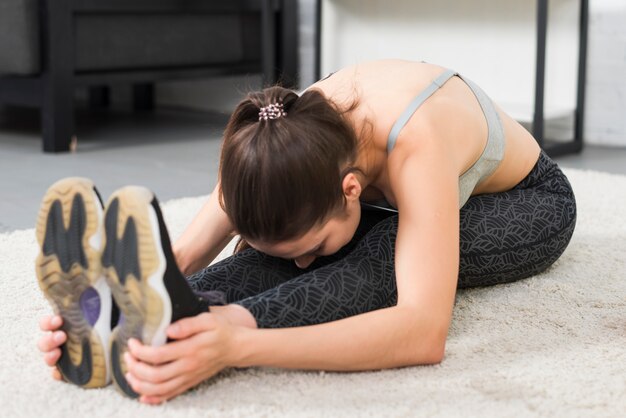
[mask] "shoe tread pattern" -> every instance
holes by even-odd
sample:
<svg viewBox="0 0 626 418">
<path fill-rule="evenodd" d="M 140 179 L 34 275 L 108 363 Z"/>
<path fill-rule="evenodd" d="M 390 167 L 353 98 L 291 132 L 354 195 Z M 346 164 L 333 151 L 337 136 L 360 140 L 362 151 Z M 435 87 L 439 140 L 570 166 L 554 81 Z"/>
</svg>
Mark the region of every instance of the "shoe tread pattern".
<svg viewBox="0 0 626 418">
<path fill-rule="evenodd" d="M 152 197 L 152 193 L 140 187 L 128 186 L 117 191 L 111 196 L 105 212 L 105 242 L 102 260 L 108 282 L 116 302 L 125 318 L 113 331 L 110 348 L 113 377 L 118 389 L 126 395 L 134 398 L 138 396 L 129 385 L 124 376 L 127 370 L 123 358 L 129 338 L 136 338 L 144 343 L 149 344 L 161 321 L 163 314 L 163 303 L 160 297 L 148 284 L 148 279 L 158 268 L 160 263 L 155 240 L 148 216 L 148 207 Z"/>
<path fill-rule="evenodd" d="M 61 353 L 57 366 L 65 380 L 86 388 L 102 387 L 107 384 L 107 368 L 105 356 L 105 348 L 98 334 L 84 318 L 80 305 L 80 295 L 100 277 L 100 253 L 89 245 L 89 238 L 97 232 L 99 225 L 96 205 L 101 204 L 94 195 L 93 185 L 90 180 L 79 178 L 67 178 L 52 185 L 43 198 L 36 226 L 36 235 L 40 250 L 35 263 L 39 286 L 57 314 L 63 318 L 62 330 L 67 334 L 68 340 L 60 347 Z"/>
</svg>

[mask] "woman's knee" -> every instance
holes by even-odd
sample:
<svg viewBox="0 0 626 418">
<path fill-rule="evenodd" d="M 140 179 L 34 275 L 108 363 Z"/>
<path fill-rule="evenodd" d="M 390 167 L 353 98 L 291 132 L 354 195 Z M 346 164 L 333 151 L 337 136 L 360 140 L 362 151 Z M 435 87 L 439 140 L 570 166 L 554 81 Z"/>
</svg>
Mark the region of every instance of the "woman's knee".
<svg viewBox="0 0 626 418">
<path fill-rule="evenodd" d="M 518 243 L 519 245 L 492 251 L 468 253 L 461 253 L 458 286 L 460 288 L 492 285 L 512 282 L 530 277 L 546 270 L 561 256 L 567 247 L 572 237 L 575 225 L 575 215 L 566 226 L 545 237 L 534 242 Z"/>
</svg>

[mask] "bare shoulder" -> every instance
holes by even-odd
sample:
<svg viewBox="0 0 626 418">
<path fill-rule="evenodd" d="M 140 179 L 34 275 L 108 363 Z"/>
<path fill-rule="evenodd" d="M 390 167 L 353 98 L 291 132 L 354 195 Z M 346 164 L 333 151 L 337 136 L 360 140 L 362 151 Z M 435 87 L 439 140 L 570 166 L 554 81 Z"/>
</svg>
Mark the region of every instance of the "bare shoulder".
<svg viewBox="0 0 626 418">
<path fill-rule="evenodd" d="M 394 122 L 419 91 L 423 90 L 444 68 L 431 64 L 402 60 L 379 60 L 361 63 L 338 70 L 329 77 L 314 84 L 310 87 L 320 92 L 340 109 L 352 109 L 347 116 L 357 133 L 362 132 L 364 128 L 371 128 L 371 136 L 381 141 L 385 141 Z"/>
<path fill-rule="evenodd" d="M 395 205 L 401 213 L 405 211 L 415 212 L 416 208 L 440 199 L 449 201 L 458 208 L 458 166 L 450 156 L 450 143 L 440 138 L 435 127 L 422 125 L 420 132 L 419 141 L 399 141 L 388 157 L 387 165 L 390 193 L 394 200 Z"/>
<path fill-rule="evenodd" d="M 339 104 L 343 101 L 359 98 L 361 102 L 366 103 L 380 95 L 387 96 L 409 91 L 409 95 L 413 89 L 419 89 L 421 84 L 426 84 L 432 77 L 443 69 L 436 65 L 396 59 L 369 61 L 342 68 L 334 72 L 329 76 L 313 84 L 308 88 L 314 88 L 320 91 L 328 98 Z"/>
</svg>

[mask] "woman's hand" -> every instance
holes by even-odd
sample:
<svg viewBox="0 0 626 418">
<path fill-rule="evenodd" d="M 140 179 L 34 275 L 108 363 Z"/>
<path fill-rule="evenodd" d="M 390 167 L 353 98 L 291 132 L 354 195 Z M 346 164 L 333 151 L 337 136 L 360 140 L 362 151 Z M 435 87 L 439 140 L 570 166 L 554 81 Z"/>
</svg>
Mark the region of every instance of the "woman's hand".
<svg viewBox="0 0 626 418">
<path fill-rule="evenodd" d="M 55 366 L 61 355 L 61 351 L 59 347 L 67 340 L 67 336 L 65 332 L 59 330 L 63 322 L 62 317 L 58 315 L 49 315 L 43 317 L 40 321 L 40 329 L 46 333 L 40 337 L 37 345 L 39 350 L 43 353 L 45 363 L 52 368 L 52 377 L 57 380 L 62 380 L 61 374 Z"/>
<path fill-rule="evenodd" d="M 184 318 L 169 326 L 167 336 L 175 341 L 159 347 L 145 346 L 135 339 L 129 340 L 128 349 L 124 356 L 128 371 L 126 378 L 133 390 L 139 394 L 141 403 L 158 404 L 174 397 L 197 385 L 227 367 L 233 365 L 234 353 L 233 334 L 236 327 L 222 314 L 211 312 L 188 318 Z"/>
</svg>

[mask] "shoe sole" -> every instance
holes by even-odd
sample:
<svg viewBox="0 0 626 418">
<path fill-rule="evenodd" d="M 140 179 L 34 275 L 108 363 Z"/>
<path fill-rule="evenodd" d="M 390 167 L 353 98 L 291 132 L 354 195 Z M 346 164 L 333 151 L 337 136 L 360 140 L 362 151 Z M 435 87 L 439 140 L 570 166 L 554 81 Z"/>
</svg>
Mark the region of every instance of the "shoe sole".
<svg viewBox="0 0 626 418">
<path fill-rule="evenodd" d="M 127 186 L 115 192 L 110 198 L 105 211 L 105 243 L 102 255 L 102 265 L 114 298 L 121 311 L 123 318 L 112 333 L 110 347 L 113 380 L 120 391 L 131 398 L 135 398 L 139 395 L 133 391 L 124 376 L 127 371 L 123 356 L 127 349 L 128 338 L 135 338 L 148 345 L 156 346 L 165 344 L 167 339 L 165 331 L 170 322 L 172 309 L 169 295 L 164 284 L 163 277 L 166 267 L 166 260 L 162 249 L 157 214 L 151 205 L 154 195 L 147 189 L 135 186 Z"/>
<path fill-rule="evenodd" d="M 109 352 L 107 347 L 110 334 L 111 294 L 102 273 L 100 264 L 102 237 L 101 227 L 103 216 L 102 205 L 92 182 L 87 179 L 75 177 L 58 181 L 49 188 L 42 201 L 36 227 L 36 236 L 40 250 L 35 262 L 35 268 L 39 286 L 57 314 L 63 318 L 62 330 L 67 334 L 67 340 L 60 348 L 62 353 L 56 365 L 65 380 L 85 388 L 102 387 L 109 383 Z M 99 315 L 93 326 L 87 320 L 81 307 L 81 294 L 90 287 L 96 291 L 100 299 Z"/>
</svg>

